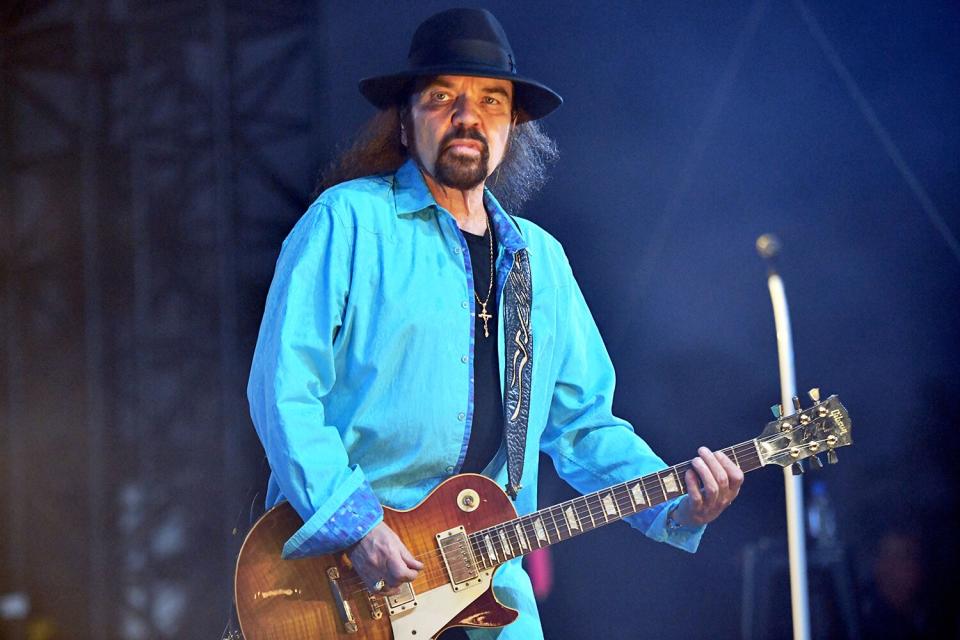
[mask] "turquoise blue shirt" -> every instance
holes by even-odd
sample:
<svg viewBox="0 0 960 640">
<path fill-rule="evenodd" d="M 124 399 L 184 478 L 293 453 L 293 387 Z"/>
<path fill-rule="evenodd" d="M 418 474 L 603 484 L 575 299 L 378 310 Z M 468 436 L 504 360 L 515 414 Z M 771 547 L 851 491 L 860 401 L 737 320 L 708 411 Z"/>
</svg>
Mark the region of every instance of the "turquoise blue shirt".
<svg viewBox="0 0 960 640">
<path fill-rule="evenodd" d="M 440 482 L 461 470 L 472 425 L 474 315 L 474 287 L 467 245 L 452 215 L 435 203 L 415 163 L 408 161 L 394 173 L 353 180 L 325 191 L 300 220 L 284 242 L 266 304 L 248 386 L 252 418 L 272 468 L 266 505 L 288 499 L 305 523 L 284 546 L 284 557 L 292 558 L 338 551 L 357 541 L 382 519 L 381 504 L 402 510 L 416 505 Z M 592 492 L 666 467 L 628 423 L 611 414 L 615 380 L 612 364 L 559 242 L 532 222 L 507 215 L 488 191 L 484 199 L 499 241 L 497 296 L 520 248 L 528 249 L 533 285 L 532 330 L 534 349 L 529 425 L 522 486 L 515 504 L 520 515 L 536 510 L 539 452 L 548 453 L 560 475 L 580 492 Z M 522 611 L 518 621 L 502 630 L 470 630 L 471 638 L 529 639 L 543 637 L 530 583 L 517 558 L 499 569 L 494 584 L 499 600 Z M 649 537 L 695 552 L 704 528 L 666 529 L 667 503 L 627 518 L 629 523 Z M 483 473 L 506 485 L 506 453 L 504 445 Z M 504 335 L 499 338 L 502 369 Z"/>
</svg>

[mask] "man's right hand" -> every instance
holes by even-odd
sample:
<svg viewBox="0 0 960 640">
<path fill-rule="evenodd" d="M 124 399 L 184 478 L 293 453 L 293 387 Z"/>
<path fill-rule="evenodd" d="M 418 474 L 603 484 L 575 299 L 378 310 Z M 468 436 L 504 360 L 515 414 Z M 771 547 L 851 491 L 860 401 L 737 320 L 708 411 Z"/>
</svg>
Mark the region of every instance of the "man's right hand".
<svg viewBox="0 0 960 640">
<path fill-rule="evenodd" d="M 397 593 L 400 584 L 413 581 L 423 567 L 422 563 L 415 558 L 392 529 L 382 521 L 347 552 L 355 570 L 361 578 L 371 593 L 375 593 L 377 583 L 382 579 L 385 583 L 385 588 L 378 593 L 384 595 L 392 595 Z"/>
</svg>

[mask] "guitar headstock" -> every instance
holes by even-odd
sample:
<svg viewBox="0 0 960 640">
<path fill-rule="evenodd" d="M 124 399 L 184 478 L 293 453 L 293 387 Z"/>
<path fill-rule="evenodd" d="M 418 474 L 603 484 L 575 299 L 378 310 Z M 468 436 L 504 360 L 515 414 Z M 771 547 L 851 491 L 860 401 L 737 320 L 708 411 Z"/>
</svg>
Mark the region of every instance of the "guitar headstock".
<svg viewBox="0 0 960 640">
<path fill-rule="evenodd" d="M 757 440 L 762 465 L 775 464 L 785 467 L 792 465 L 795 474 L 803 471 L 800 461 L 809 458 L 814 466 L 821 467 L 821 463 L 817 455 L 826 451 L 829 464 L 837 461 L 836 448 L 852 444 L 851 430 L 852 424 L 848 413 L 835 394 L 821 402 L 818 389 L 812 389 L 809 394 L 813 402 L 812 406 L 801 410 L 799 398 L 793 397 L 796 412 L 788 416 L 781 415 L 782 411 L 775 404 L 773 411 L 777 419 L 769 422 Z"/>
</svg>

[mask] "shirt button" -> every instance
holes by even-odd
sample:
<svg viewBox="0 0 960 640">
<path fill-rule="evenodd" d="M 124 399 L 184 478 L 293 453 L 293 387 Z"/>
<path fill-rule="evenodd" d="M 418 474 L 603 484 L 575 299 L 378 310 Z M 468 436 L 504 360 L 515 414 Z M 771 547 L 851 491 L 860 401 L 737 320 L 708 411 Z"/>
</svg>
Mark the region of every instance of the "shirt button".
<svg viewBox="0 0 960 640">
<path fill-rule="evenodd" d="M 467 355 L 463 355 L 461 358 L 461 362 L 465 364 L 468 363 L 468 357 Z"/>
<path fill-rule="evenodd" d="M 454 467 L 452 466 L 448 466 L 447 468 L 446 466 L 446 471 L 448 474 L 452 474 L 454 470 Z"/>
<path fill-rule="evenodd" d="M 454 248 L 454 253 L 458 255 L 462 253 L 462 251 L 461 247 L 458 246 Z"/>
<path fill-rule="evenodd" d="M 469 306 L 467 301 L 463 301 L 461 304 L 461 305 L 463 309 L 467 309 L 468 307 Z"/>
<path fill-rule="evenodd" d="M 458 417 L 458 420 L 462 422 L 465 420 L 466 415 L 464 412 L 460 412 L 457 417 Z"/>
</svg>

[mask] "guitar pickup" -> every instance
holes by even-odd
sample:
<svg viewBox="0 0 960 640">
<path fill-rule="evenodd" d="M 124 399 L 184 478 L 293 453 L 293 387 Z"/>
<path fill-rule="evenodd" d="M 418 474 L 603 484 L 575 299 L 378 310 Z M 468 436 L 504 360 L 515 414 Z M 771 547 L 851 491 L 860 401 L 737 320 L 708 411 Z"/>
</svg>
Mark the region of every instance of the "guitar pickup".
<svg viewBox="0 0 960 640">
<path fill-rule="evenodd" d="M 479 575 L 469 539 L 463 526 L 459 526 L 436 535 L 445 567 L 450 578 L 452 588 L 456 592 L 481 583 L 482 579 Z"/>
<path fill-rule="evenodd" d="M 411 609 L 417 605 L 415 594 L 410 582 L 400 584 L 398 594 L 387 596 L 386 598 L 389 614 L 392 616 Z"/>
</svg>

